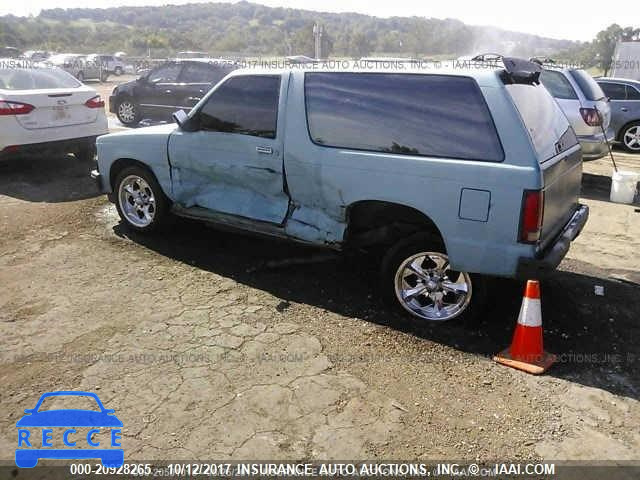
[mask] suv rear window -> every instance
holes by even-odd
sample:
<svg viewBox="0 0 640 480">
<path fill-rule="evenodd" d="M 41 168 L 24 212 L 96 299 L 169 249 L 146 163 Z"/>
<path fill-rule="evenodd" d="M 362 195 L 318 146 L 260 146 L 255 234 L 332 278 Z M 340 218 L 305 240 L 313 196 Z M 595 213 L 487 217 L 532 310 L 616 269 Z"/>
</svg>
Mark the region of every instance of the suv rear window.
<svg viewBox="0 0 640 480">
<path fill-rule="evenodd" d="M 605 96 L 602 90 L 595 80 L 587 73 L 583 70 L 571 70 L 570 73 L 571 75 L 578 84 L 583 92 L 587 100 L 594 101 L 599 100 L 605 97 Z"/>
<path fill-rule="evenodd" d="M 493 161 L 503 161 L 504 154 L 493 122 L 479 87 L 473 79 L 459 76 L 383 73 L 306 73 L 305 78 L 305 89 L 308 129 L 313 142 L 324 146 L 401 154 Z"/>
<path fill-rule="evenodd" d="M 561 72 L 549 70 L 542 70 L 540 77 L 540 81 L 555 98 L 562 99 L 577 100 L 578 98 L 576 93 L 572 85 L 564 76 Z"/>
<path fill-rule="evenodd" d="M 542 162 L 572 147 L 578 143 L 577 138 L 566 117 L 557 103 L 544 86 L 536 85 L 512 84 L 505 87 L 509 93 L 526 127 L 538 156 L 538 160 Z"/>
</svg>

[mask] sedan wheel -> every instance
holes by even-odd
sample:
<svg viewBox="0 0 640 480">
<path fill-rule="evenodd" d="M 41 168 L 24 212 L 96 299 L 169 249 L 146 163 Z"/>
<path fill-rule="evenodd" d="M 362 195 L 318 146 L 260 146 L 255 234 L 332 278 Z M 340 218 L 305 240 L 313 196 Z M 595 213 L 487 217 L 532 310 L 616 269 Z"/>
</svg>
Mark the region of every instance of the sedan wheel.
<svg viewBox="0 0 640 480">
<path fill-rule="evenodd" d="M 625 148 L 629 151 L 634 152 L 640 152 L 640 124 L 635 124 L 628 127 L 624 132 L 622 136 L 622 140 Z"/>
<path fill-rule="evenodd" d="M 123 100 L 118 104 L 117 111 L 117 115 L 120 122 L 126 125 L 137 123 L 138 119 L 138 112 L 137 105 L 133 101 L 129 100 Z"/>
<path fill-rule="evenodd" d="M 451 270 L 447 256 L 439 252 L 421 252 L 411 256 L 403 261 L 397 269 L 395 277 L 395 290 L 396 296 L 402 307 L 410 313 L 422 319 L 433 321 L 444 321 L 453 319 L 462 313 L 469 305 L 472 295 L 472 283 L 469 274 Z"/>
</svg>

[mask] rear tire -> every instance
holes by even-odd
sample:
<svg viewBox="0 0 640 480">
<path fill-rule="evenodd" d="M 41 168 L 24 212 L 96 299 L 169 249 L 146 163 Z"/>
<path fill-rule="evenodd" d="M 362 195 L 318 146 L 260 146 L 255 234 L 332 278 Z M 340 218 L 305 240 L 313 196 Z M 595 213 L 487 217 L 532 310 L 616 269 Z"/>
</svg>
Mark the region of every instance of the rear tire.
<svg viewBox="0 0 640 480">
<path fill-rule="evenodd" d="M 116 109 L 116 113 L 117 117 L 121 123 L 127 126 L 133 126 L 139 123 L 141 116 L 140 109 L 136 102 L 129 98 L 125 98 L 118 101 Z"/>
<path fill-rule="evenodd" d="M 116 177 L 114 188 L 116 208 L 120 217 L 125 225 L 132 230 L 143 233 L 155 231 L 168 224 L 170 203 L 153 174 L 148 169 L 134 165 L 120 171 Z"/>
<path fill-rule="evenodd" d="M 487 294 L 486 279 L 480 275 L 454 271 L 450 268 L 446 251 L 442 242 L 435 236 L 424 232 L 420 232 L 403 239 L 390 248 L 383 258 L 380 275 L 380 287 L 384 300 L 398 311 L 412 316 L 414 321 L 421 323 L 428 322 L 441 322 L 455 319 L 467 323 L 475 319 L 485 306 Z"/>
<path fill-rule="evenodd" d="M 123 69 L 119 66 L 115 68 L 114 72 L 116 76 L 121 76 L 123 73 Z"/>
<path fill-rule="evenodd" d="M 77 79 L 81 82 L 85 81 L 84 80 L 84 75 L 82 71 L 79 71 L 76 76 Z"/>
<path fill-rule="evenodd" d="M 633 153 L 640 153 L 640 122 L 634 122 L 624 127 L 620 135 L 620 139 L 623 147 L 626 151 Z"/>
</svg>

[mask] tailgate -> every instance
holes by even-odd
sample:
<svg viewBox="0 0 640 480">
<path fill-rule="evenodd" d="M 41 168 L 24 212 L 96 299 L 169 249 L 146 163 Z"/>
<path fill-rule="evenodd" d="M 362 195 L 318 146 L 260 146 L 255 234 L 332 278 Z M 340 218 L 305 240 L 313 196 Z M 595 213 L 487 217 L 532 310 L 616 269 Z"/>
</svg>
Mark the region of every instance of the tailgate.
<svg viewBox="0 0 640 480">
<path fill-rule="evenodd" d="M 544 203 L 542 228 L 540 242 L 542 249 L 560 233 L 578 207 L 582 176 L 582 154 L 578 145 L 574 145 L 572 148 L 542 163 L 541 168 L 543 181 Z"/>
<path fill-rule="evenodd" d="M 541 230 L 538 241 L 542 249 L 558 235 L 577 209 L 582 177 L 582 153 L 575 133 L 558 104 L 542 85 L 507 85 L 506 88 L 509 92 L 529 133 L 538 162 L 541 176 L 541 188 L 544 193 Z"/>
</svg>

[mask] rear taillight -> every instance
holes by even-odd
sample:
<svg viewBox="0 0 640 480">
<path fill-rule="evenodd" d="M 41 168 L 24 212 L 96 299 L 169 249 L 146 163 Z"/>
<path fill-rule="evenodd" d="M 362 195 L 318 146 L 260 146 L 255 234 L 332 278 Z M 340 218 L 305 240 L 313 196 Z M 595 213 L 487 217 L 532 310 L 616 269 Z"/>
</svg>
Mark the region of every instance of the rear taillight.
<svg viewBox="0 0 640 480">
<path fill-rule="evenodd" d="M 0 116 L 19 115 L 28 114 L 36 108 L 32 105 L 20 102 L 6 101 L 0 101 Z"/>
<path fill-rule="evenodd" d="M 100 95 L 98 95 L 86 101 L 85 104 L 88 108 L 103 108 L 105 104 Z"/>
<path fill-rule="evenodd" d="M 521 216 L 520 236 L 519 241 L 522 243 L 536 243 L 540 238 L 543 218 L 544 206 L 544 195 L 543 191 L 535 190 L 525 190 L 523 197 Z"/>
<path fill-rule="evenodd" d="M 600 126 L 602 123 L 602 119 L 598 111 L 594 108 L 580 108 L 580 113 L 583 119 L 587 125 L 592 126 Z"/>
</svg>

